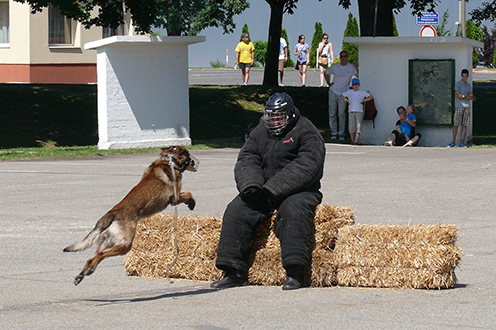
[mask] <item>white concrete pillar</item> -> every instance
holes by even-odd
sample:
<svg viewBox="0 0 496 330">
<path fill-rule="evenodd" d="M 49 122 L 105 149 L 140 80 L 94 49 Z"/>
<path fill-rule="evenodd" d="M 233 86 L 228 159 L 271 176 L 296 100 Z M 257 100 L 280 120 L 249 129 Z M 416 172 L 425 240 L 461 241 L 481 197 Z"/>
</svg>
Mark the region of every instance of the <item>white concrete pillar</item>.
<svg viewBox="0 0 496 330">
<path fill-rule="evenodd" d="M 173 145 L 191 145 L 189 122 L 188 46 L 187 45 L 205 41 L 205 36 L 191 37 L 115 36 L 86 44 L 84 49 L 97 49 L 98 101 L 98 128 L 99 136 L 98 149 L 104 149 L 158 147 Z"/>
</svg>

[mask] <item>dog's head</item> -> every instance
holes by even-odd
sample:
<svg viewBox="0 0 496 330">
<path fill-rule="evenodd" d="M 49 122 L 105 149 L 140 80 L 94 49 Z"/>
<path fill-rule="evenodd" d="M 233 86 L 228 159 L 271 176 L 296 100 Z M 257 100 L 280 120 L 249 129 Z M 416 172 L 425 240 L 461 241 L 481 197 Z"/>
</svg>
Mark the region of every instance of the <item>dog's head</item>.
<svg viewBox="0 0 496 330">
<path fill-rule="evenodd" d="M 162 148 L 161 159 L 169 160 L 169 162 L 174 164 L 174 167 L 182 172 L 186 170 L 196 172 L 199 164 L 198 160 L 189 154 L 189 151 L 185 148 L 181 146 L 172 146 L 170 147 Z"/>
</svg>

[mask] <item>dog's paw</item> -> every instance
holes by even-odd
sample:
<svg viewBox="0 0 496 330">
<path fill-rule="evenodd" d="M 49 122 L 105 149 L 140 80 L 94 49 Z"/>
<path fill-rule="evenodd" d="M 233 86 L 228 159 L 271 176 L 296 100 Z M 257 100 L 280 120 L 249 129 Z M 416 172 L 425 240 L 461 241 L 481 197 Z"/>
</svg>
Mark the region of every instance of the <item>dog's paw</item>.
<svg viewBox="0 0 496 330">
<path fill-rule="evenodd" d="M 76 286 L 84 279 L 84 275 L 80 274 L 76 276 L 74 281 L 74 285 L 76 285 Z"/>
<path fill-rule="evenodd" d="M 192 210 L 195 208 L 196 203 L 194 199 L 190 199 L 187 203 L 187 205 L 191 211 Z"/>
</svg>

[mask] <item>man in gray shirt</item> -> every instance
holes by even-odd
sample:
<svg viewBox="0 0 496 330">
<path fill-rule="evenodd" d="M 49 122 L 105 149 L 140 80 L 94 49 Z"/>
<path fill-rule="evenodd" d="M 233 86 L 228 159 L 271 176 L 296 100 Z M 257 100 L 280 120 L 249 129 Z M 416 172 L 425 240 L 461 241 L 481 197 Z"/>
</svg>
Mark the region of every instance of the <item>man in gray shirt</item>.
<svg viewBox="0 0 496 330">
<path fill-rule="evenodd" d="M 460 147 L 466 147 L 465 140 L 467 127 L 470 123 L 471 110 L 470 101 L 474 99 L 473 94 L 472 85 L 467 81 L 469 76 L 469 72 L 466 68 L 461 71 L 461 80 L 456 82 L 455 87 L 455 111 L 453 121 L 454 123 L 452 140 L 448 147 L 455 147 L 455 145 L 458 129 L 460 125 L 462 126 L 460 134 Z"/>
<path fill-rule="evenodd" d="M 331 139 L 335 141 L 338 137 L 338 132 L 340 141 L 344 142 L 345 138 L 344 134 L 346 125 L 346 102 L 339 96 L 350 89 L 350 83 L 353 76 L 359 76 L 356 67 L 352 64 L 348 62 L 348 53 L 345 51 L 340 51 L 340 63 L 335 64 L 325 70 L 325 79 L 330 86 L 329 93 L 329 110 L 331 134 Z M 334 74 L 333 83 L 330 82 L 330 75 Z M 339 132 L 338 129 L 338 118 L 339 120 Z"/>
</svg>

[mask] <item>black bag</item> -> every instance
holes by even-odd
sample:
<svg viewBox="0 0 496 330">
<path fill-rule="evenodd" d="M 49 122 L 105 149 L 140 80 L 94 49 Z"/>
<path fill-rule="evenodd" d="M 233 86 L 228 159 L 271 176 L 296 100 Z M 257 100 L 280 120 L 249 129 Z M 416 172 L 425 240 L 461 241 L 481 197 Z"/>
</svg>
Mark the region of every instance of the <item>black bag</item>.
<svg viewBox="0 0 496 330">
<path fill-rule="evenodd" d="M 365 103 L 363 120 L 372 120 L 373 122 L 373 126 L 375 129 L 375 122 L 374 120 L 377 115 L 378 112 L 375 106 L 374 99 L 371 99 Z"/>
<path fill-rule="evenodd" d="M 299 70 L 299 63 L 300 62 L 296 61 L 295 70 Z"/>
</svg>

